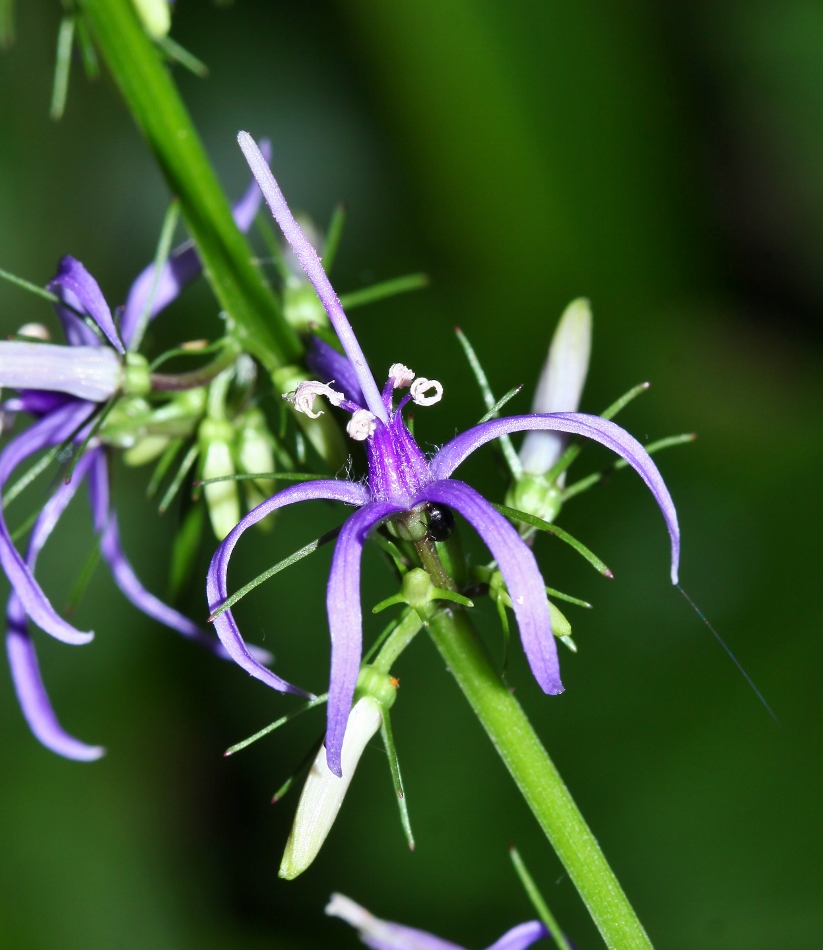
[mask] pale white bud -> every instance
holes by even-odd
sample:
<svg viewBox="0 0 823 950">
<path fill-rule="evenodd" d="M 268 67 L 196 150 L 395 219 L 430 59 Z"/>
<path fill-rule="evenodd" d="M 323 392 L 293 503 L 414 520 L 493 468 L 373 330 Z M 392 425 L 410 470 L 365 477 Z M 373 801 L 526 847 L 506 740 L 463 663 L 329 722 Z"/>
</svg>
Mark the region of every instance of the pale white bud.
<svg viewBox="0 0 823 950">
<path fill-rule="evenodd" d="M 395 363 L 390 367 L 388 377 L 392 382 L 394 389 L 404 388 L 410 385 L 415 377 L 415 372 L 401 363 Z"/>
<path fill-rule="evenodd" d="M 134 5 L 143 24 L 150 35 L 156 39 L 160 39 L 166 36 L 170 29 L 171 16 L 169 3 L 165 0 L 133 0 Z"/>
<path fill-rule="evenodd" d="M 321 747 L 308 775 L 298 806 L 295 818 L 279 871 L 280 878 L 293 879 L 309 867 L 319 852 L 337 816 L 359 760 L 367 744 L 380 728 L 382 721 L 382 706 L 374 699 L 367 696 L 360 699 L 350 711 L 341 754 L 342 778 L 338 778 L 328 767 L 325 747 Z"/>
<path fill-rule="evenodd" d="M 376 426 L 376 418 L 369 410 L 363 409 L 358 409 L 352 416 L 346 427 L 347 432 L 351 438 L 357 441 L 364 441 L 370 437 L 374 433 Z"/>
<path fill-rule="evenodd" d="M 431 380 L 424 377 L 418 377 L 411 385 L 410 392 L 413 400 L 417 405 L 424 406 L 430 406 L 439 402 L 443 394 L 443 386 L 438 380 Z"/>
<path fill-rule="evenodd" d="M 562 315 L 555 331 L 539 380 L 531 410 L 536 413 L 571 412 L 578 408 L 588 369 L 591 345 L 592 317 L 589 301 L 581 298 L 571 302 Z M 524 439 L 519 455 L 525 474 L 542 475 L 556 463 L 566 446 L 569 437 L 559 433 L 532 430 Z"/>
<path fill-rule="evenodd" d="M 39 323 L 26 323 L 19 328 L 17 332 L 18 336 L 50 343 L 51 338 L 51 334 L 47 327 Z"/>
<path fill-rule="evenodd" d="M 323 415 L 322 410 L 317 412 L 313 410 L 314 399 L 318 396 L 325 396 L 333 406 L 339 406 L 344 398 L 343 394 L 334 390 L 329 386 L 318 381 L 302 381 L 294 392 L 285 394 L 283 398 L 292 403 L 296 411 L 300 412 L 312 419 L 316 419 Z"/>
</svg>

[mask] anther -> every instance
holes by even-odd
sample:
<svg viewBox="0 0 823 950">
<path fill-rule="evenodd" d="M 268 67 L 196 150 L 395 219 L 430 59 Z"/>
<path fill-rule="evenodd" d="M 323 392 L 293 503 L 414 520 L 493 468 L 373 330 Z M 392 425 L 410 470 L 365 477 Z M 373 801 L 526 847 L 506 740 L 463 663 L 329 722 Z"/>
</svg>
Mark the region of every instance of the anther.
<svg viewBox="0 0 823 950">
<path fill-rule="evenodd" d="M 325 396 L 333 406 L 339 406 L 344 399 L 344 395 L 334 390 L 329 386 L 318 381 L 305 381 L 300 383 L 295 391 L 284 394 L 283 398 L 293 404 L 296 411 L 303 413 L 312 419 L 316 419 L 323 414 L 322 410 L 317 412 L 313 410 L 314 399 L 318 396 Z"/>
<path fill-rule="evenodd" d="M 392 382 L 394 389 L 404 388 L 410 385 L 415 377 L 415 372 L 401 363 L 395 363 L 390 367 L 388 377 Z"/>
<path fill-rule="evenodd" d="M 39 323 L 26 323 L 20 327 L 17 333 L 18 336 L 50 343 L 51 337 L 50 332 L 47 327 Z"/>
<path fill-rule="evenodd" d="M 346 427 L 347 432 L 351 438 L 357 441 L 364 441 L 370 437 L 374 432 L 376 427 L 376 417 L 369 411 L 365 409 L 358 409 L 352 416 Z"/>
<path fill-rule="evenodd" d="M 430 406 L 440 401 L 443 394 L 443 386 L 438 380 L 432 380 L 422 377 L 418 377 L 411 385 L 410 392 L 412 399 L 417 405 L 424 406 Z"/>
</svg>

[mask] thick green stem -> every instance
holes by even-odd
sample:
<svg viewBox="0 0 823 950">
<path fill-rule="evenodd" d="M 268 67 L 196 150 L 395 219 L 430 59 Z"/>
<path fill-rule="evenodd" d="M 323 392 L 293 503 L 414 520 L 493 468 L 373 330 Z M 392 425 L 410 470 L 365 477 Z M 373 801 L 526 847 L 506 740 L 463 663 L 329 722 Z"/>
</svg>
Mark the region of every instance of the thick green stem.
<svg viewBox="0 0 823 950">
<path fill-rule="evenodd" d="M 485 648 L 464 612 L 446 610 L 433 617 L 429 626 L 431 637 L 482 724 L 587 906 L 607 945 L 612 950 L 651 950 L 650 940 L 564 783 L 522 709 L 495 669 Z"/>
<path fill-rule="evenodd" d="M 234 332 L 269 370 L 300 359 L 301 345 L 254 265 L 251 248 L 234 223 L 226 199 L 193 124 L 157 48 L 143 30 L 130 0 L 80 0 L 81 9 L 88 21 L 96 43 L 131 112 L 153 150 L 172 193 L 178 197 L 186 225 L 195 242 L 207 276 L 223 309 L 230 315 Z"/>
</svg>

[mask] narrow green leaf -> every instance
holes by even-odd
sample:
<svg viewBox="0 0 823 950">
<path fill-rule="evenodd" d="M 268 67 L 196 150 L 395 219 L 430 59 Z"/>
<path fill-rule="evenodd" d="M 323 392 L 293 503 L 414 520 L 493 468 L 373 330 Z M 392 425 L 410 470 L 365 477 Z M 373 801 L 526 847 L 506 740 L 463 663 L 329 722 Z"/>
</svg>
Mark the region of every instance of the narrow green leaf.
<svg viewBox="0 0 823 950">
<path fill-rule="evenodd" d="M 391 726 L 389 710 L 383 707 L 382 713 L 381 734 L 389 763 L 392 781 L 397 797 L 402 827 L 410 850 L 414 852 L 415 846 L 399 764 Z"/>
<path fill-rule="evenodd" d="M 371 537 L 382 551 L 387 556 L 401 576 L 405 575 L 409 569 L 408 563 L 395 543 L 380 532 L 375 532 Z"/>
<path fill-rule="evenodd" d="M 231 316 L 235 334 L 241 342 L 268 370 L 299 361 L 303 349 L 293 329 L 289 326 L 254 262 L 251 247 L 234 223 L 230 208 L 195 129 L 159 51 L 146 34 L 130 0 L 80 0 L 81 11 L 87 18 L 96 46 L 122 93 L 131 112 L 155 154 L 171 193 L 178 197 L 187 230 L 195 241 L 206 275 L 222 308 Z"/>
<path fill-rule="evenodd" d="M 168 260 L 175 231 L 180 216 L 180 202 L 175 199 L 170 202 L 164 218 L 154 260 L 154 272 L 151 287 L 142 309 L 133 335 L 128 347 L 131 352 L 138 352 L 151 317 L 151 312 L 162 275 L 163 270 Z"/>
<path fill-rule="evenodd" d="M 338 251 L 346 219 L 347 209 L 346 204 L 341 202 L 334 209 L 325 237 L 322 257 L 324 268 L 327 273 L 331 271 Z"/>
<path fill-rule="evenodd" d="M 79 447 L 74 451 L 67 471 L 64 477 L 64 483 L 69 484 L 72 478 L 76 465 L 85 452 L 90 442 L 97 433 L 114 406 L 118 400 L 118 396 L 116 395 L 111 397 L 97 414 L 92 425 Z"/>
<path fill-rule="evenodd" d="M 250 480 L 278 480 L 296 482 L 304 482 L 314 480 L 322 479 L 326 476 L 311 473 L 279 472 L 257 473 L 252 474 L 244 473 L 216 477 L 203 480 L 199 480 L 194 483 L 197 487 L 224 481 Z"/>
<path fill-rule="evenodd" d="M 9 535 L 12 543 L 16 543 L 21 538 L 32 528 L 40 513 L 40 509 L 35 509 L 25 520 L 25 521 Z"/>
<path fill-rule="evenodd" d="M 506 608 L 505 599 L 499 596 L 496 599 L 496 606 L 503 633 L 503 655 L 501 669 L 501 675 L 506 678 L 510 648 L 510 628 Z"/>
<path fill-rule="evenodd" d="M 62 18 L 58 32 L 53 88 L 50 110 L 50 117 L 56 121 L 63 117 L 67 97 L 75 23 L 75 15 L 67 15 Z"/>
<path fill-rule="evenodd" d="M 207 78 L 209 74 L 209 69 L 204 63 L 167 35 L 160 37 L 156 37 L 155 41 L 171 61 L 175 61 L 201 79 Z"/>
<path fill-rule="evenodd" d="M 367 664 L 382 646 L 404 619 L 409 615 L 410 607 L 400 615 L 390 621 L 363 657 L 362 664 Z"/>
<path fill-rule="evenodd" d="M 316 551 L 322 546 L 336 538 L 341 529 L 338 527 L 328 532 L 287 557 L 259 575 L 235 593 L 227 598 L 208 618 L 208 622 L 212 622 L 220 614 L 231 607 L 250 592 L 266 580 Z"/>
<path fill-rule="evenodd" d="M 510 846 L 510 856 L 517 874 L 538 916 L 546 927 L 553 938 L 559 950 L 573 950 L 548 907 L 516 848 Z"/>
<path fill-rule="evenodd" d="M 304 773 L 308 771 L 317 755 L 323 743 L 324 736 L 321 736 L 309 749 L 299 763 L 295 770 L 272 796 L 271 803 L 276 804 L 284 797 L 294 784 Z"/>
<path fill-rule="evenodd" d="M 96 542 L 91 549 L 87 558 L 79 574 L 70 594 L 66 610 L 67 615 L 75 612 L 92 578 L 101 558 L 100 546 Z"/>
<path fill-rule="evenodd" d="M 273 722 L 246 739 L 231 746 L 224 753 L 224 757 L 228 757 L 242 750 L 309 710 L 326 702 L 329 695 L 326 693 L 318 696 Z"/>
<path fill-rule="evenodd" d="M 351 309 L 404 293 L 428 287 L 429 280 L 427 275 L 419 273 L 388 280 L 360 290 L 341 295 L 340 302 L 344 308 Z"/>
<path fill-rule="evenodd" d="M 633 387 L 608 407 L 600 414 L 602 418 L 610 420 L 631 402 L 649 389 L 651 384 L 648 382 L 644 382 Z"/>
<path fill-rule="evenodd" d="M 151 478 L 148 484 L 146 494 L 149 499 L 153 498 L 157 491 L 165 475 L 170 467 L 177 457 L 184 444 L 183 438 L 176 438 L 171 441 L 164 451 L 153 471 Z"/>
<path fill-rule="evenodd" d="M 612 578 L 613 574 L 603 561 L 584 545 L 562 529 L 555 525 L 531 514 L 501 505 L 491 503 L 494 508 L 506 517 L 532 526 L 540 530 L 553 535 L 571 546 L 582 556 L 600 573 L 608 578 Z"/>
<path fill-rule="evenodd" d="M 76 18 L 76 27 L 77 39 L 87 79 L 94 81 L 98 79 L 100 74 L 100 69 L 96 51 L 85 20 L 82 16 Z"/>
<path fill-rule="evenodd" d="M 204 356 L 225 348 L 228 341 L 228 337 L 222 337 L 217 340 L 206 345 L 201 348 L 194 349 L 190 346 L 180 346 L 165 352 L 155 359 L 149 366 L 149 370 L 153 373 L 162 365 L 171 359 L 185 356 L 190 357 L 197 357 Z"/>
<path fill-rule="evenodd" d="M 205 505 L 193 504 L 188 510 L 173 541 L 169 572 L 169 593 L 171 601 L 175 602 L 191 576 L 197 561 L 197 556 L 206 518 Z"/>
<path fill-rule="evenodd" d="M 487 418 L 494 418 L 497 414 L 496 401 L 483 368 L 469 340 L 460 328 L 456 327 L 455 332 L 468 361 L 479 387 L 488 414 Z M 504 434 L 498 440 L 505 460 L 514 478 L 519 479 L 523 472 L 522 465 L 509 436 Z"/>
<path fill-rule="evenodd" d="M 589 489 L 607 477 L 610 473 L 629 467 L 624 459 L 620 458 L 610 466 L 603 470 L 592 474 L 568 486 L 563 492 L 562 497 L 563 503 L 577 495 Z M 689 433 L 668 437 L 650 443 L 643 447 L 650 455 L 667 448 L 689 443 L 695 440 L 697 436 L 693 433 Z"/>
<path fill-rule="evenodd" d="M 499 416 L 500 410 L 515 396 L 522 390 L 523 385 L 521 384 L 512 389 L 497 401 L 491 409 L 481 417 L 477 424 L 479 425 Z"/>
<path fill-rule="evenodd" d="M 581 607 L 590 609 L 592 608 L 592 604 L 583 600 L 568 595 L 547 586 L 546 589 L 548 595 L 555 598 Z"/>
<path fill-rule="evenodd" d="M 15 40 L 15 9 L 14 0 L 0 0 L 0 49 L 5 50 L 12 46 Z"/>
<path fill-rule="evenodd" d="M 199 452 L 199 446 L 195 442 L 186 454 L 173 479 L 161 501 L 158 510 L 160 514 L 164 514 L 168 509 L 181 487 L 185 478 L 197 459 Z"/>
</svg>

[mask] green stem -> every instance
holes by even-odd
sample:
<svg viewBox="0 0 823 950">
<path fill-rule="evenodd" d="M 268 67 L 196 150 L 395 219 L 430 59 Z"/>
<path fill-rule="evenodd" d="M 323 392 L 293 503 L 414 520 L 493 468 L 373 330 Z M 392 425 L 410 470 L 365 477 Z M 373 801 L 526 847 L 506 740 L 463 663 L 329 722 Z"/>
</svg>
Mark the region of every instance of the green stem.
<svg viewBox="0 0 823 950">
<path fill-rule="evenodd" d="M 447 610 L 431 618 L 429 632 L 437 648 L 453 674 L 553 847 L 564 865 L 610 950 L 651 950 L 650 940 L 564 783 L 522 709 L 495 669 L 485 648 L 464 612 Z"/>
<path fill-rule="evenodd" d="M 130 0 L 80 0 L 80 7 L 88 21 L 98 47 L 133 116 L 153 150 L 172 194 L 178 196 L 186 225 L 195 242 L 207 276 L 223 309 L 230 315 L 235 333 L 268 370 L 299 360 L 302 347 L 254 265 L 252 249 L 234 224 L 229 206 L 193 124 L 157 48 L 143 30 Z"/>
</svg>

